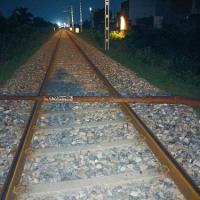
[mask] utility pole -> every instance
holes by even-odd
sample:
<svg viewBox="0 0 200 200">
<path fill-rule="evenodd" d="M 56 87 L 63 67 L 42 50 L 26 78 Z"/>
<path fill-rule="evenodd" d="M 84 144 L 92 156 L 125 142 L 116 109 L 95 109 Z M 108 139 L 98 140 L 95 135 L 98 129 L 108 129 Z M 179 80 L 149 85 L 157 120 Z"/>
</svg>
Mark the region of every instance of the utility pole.
<svg viewBox="0 0 200 200">
<path fill-rule="evenodd" d="M 63 11 L 66 13 L 66 23 L 69 27 L 70 25 L 70 8 L 71 7 L 67 6 L 66 10 Z"/>
<path fill-rule="evenodd" d="M 83 30 L 83 21 L 82 8 L 82 0 L 80 0 L 80 32 L 84 31 Z"/>
<path fill-rule="evenodd" d="M 70 17 L 68 16 L 67 19 L 67 23 L 69 27 L 70 25 Z"/>
<path fill-rule="evenodd" d="M 105 0 L 105 50 L 109 50 L 110 44 L 109 45 L 110 41 L 109 41 L 110 39 L 109 35 L 110 33 L 110 7 L 109 9 L 110 5 L 110 0 Z"/>
<path fill-rule="evenodd" d="M 71 4 L 71 16 L 72 28 L 73 32 L 74 30 L 74 21 L 73 10 L 73 6 Z"/>
</svg>

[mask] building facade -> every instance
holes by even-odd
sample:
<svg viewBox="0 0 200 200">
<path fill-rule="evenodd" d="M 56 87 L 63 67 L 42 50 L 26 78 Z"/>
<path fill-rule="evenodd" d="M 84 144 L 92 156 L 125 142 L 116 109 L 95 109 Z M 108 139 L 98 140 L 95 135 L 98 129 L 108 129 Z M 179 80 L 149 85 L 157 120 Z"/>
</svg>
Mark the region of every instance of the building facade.
<svg viewBox="0 0 200 200">
<path fill-rule="evenodd" d="M 183 19 L 192 14 L 199 14 L 200 12 L 200 0 L 129 0 L 129 16 L 130 24 L 131 26 L 140 25 L 144 25 L 155 28 L 161 28 L 162 26 L 163 21 L 170 24 L 177 23 L 182 19 Z"/>
<path fill-rule="evenodd" d="M 150 24 L 154 27 L 160 27 L 163 19 L 163 12 L 165 11 L 166 7 L 167 0 L 161 0 L 163 1 L 155 0 L 129 0 L 129 18 L 132 26 L 133 25 L 137 25 L 143 23 Z"/>
<path fill-rule="evenodd" d="M 200 14 L 200 0 L 191 0 L 193 1 L 192 6 L 192 14 Z"/>
</svg>

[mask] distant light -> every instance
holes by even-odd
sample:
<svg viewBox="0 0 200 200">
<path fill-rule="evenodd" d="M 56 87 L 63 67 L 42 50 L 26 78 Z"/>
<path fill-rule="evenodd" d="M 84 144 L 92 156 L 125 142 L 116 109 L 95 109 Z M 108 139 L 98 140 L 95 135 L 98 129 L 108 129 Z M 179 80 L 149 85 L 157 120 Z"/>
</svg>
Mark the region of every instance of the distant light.
<svg viewBox="0 0 200 200">
<path fill-rule="evenodd" d="M 79 33 L 80 31 L 81 30 L 77 27 L 76 29 L 75 27 L 75 33 Z"/>
<path fill-rule="evenodd" d="M 123 16 L 121 16 L 120 19 L 120 30 L 123 31 L 123 30 L 127 30 L 125 17 Z"/>
<path fill-rule="evenodd" d="M 73 31 L 73 29 L 74 28 L 70 27 L 70 31 Z"/>
<path fill-rule="evenodd" d="M 67 26 L 67 25 L 64 21 L 63 27 L 66 28 Z"/>
<path fill-rule="evenodd" d="M 62 26 L 61 22 L 58 21 L 57 24 L 60 28 Z"/>
<path fill-rule="evenodd" d="M 89 7 L 89 11 L 92 12 L 92 7 Z"/>
</svg>

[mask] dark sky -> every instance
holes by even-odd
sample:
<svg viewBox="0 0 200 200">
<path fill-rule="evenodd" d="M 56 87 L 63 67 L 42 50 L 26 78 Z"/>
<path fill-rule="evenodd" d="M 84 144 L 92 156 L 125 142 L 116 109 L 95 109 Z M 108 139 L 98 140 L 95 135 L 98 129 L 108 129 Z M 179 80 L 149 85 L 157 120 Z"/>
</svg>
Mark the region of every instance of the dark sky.
<svg viewBox="0 0 200 200">
<path fill-rule="evenodd" d="M 15 7 L 20 6 L 27 7 L 34 15 L 35 16 L 40 16 L 52 22 L 56 22 L 59 21 L 64 22 L 65 19 L 66 21 L 66 13 L 64 13 L 64 9 L 66 11 L 68 6 L 73 5 L 74 7 L 75 22 L 79 22 L 79 0 L 0 0 L 0 11 L 5 15 L 9 15 L 10 13 Z M 88 19 L 89 17 L 89 6 L 91 6 L 95 9 L 96 8 L 102 8 L 104 5 L 104 0 L 82 0 L 83 8 L 83 13 L 84 19 Z M 111 4 L 111 7 L 112 11 L 118 11 L 120 7 L 120 3 L 124 0 L 110 0 Z"/>
</svg>

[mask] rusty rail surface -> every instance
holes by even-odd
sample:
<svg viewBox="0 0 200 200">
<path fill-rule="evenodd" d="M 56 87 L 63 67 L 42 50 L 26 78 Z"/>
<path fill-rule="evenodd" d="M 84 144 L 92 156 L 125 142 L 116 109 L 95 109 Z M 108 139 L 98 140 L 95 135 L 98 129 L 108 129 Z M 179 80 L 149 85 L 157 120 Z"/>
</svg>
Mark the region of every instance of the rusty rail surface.
<svg viewBox="0 0 200 200">
<path fill-rule="evenodd" d="M 197 107 L 200 106 L 200 100 L 196 99 L 186 98 L 178 96 L 155 96 L 135 97 L 125 97 L 105 96 L 0 96 L 0 100 L 28 100 L 33 101 L 54 102 L 79 102 L 96 103 L 94 102 L 107 103 L 135 103 L 156 104 L 181 104 L 193 107 Z"/>
<path fill-rule="evenodd" d="M 25 158 L 25 152 L 28 147 L 29 147 L 33 134 L 32 128 L 35 124 L 38 117 L 38 112 L 41 106 L 41 101 L 36 101 L 31 112 L 31 115 L 25 129 L 23 133 L 12 163 L 7 176 L 1 192 L 0 199 L 3 200 L 12 200 L 16 199 L 15 195 L 17 191 L 16 187 L 20 180 L 21 174 L 24 166 Z M 45 85 L 48 78 L 51 74 L 53 67 L 53 65 L 58 46 L 61 36 L 61 32 L 56 34 L 60 34 L 59 35 L 54 37 L 58 37 L 50 59 L 49 61 L 47 70 L 39 90 L 38 96 L 43 95 L 45 89 Z"/>
<path fill-rule="evenodd" d="M 127 116 L 128 116 L 135 127 L 144 137 L 146 142 L 149 146 L 152 151 L 158 159 L 163 166 L 168 168 L 170 177 L 173 179 L 177 186 L 185 197 L 186 199 L 191 200 L 200 200 L 200 191 L 199 189 L 194 182 L 187 173 L 178 163 L 162 144 L 158 139 L 151 131 L 142 121 L 137 115 L 129 106 L 127 103 L 119 103 L 119 104 L 121 108 Z M 97 75 L 104 83 L 107 88 L 110 92 L 113 95 L 117 97 L 122 97 L 121 96 L 117 91 L 110 83 L 106 78 L 101 72 L 89 58 L 88 56 L 75 40 L 72 35 L 72 33 L 68 33 L 69 36 L 74 43 L 77 48 L 81 52 Z"/>
</svg>

